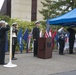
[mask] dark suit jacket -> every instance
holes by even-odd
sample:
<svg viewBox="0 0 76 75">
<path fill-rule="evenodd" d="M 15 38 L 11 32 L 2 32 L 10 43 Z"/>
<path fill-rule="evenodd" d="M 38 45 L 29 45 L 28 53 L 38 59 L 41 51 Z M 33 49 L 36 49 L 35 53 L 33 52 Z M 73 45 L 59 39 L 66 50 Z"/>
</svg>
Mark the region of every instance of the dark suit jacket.
<svg viewBox="0 0 76 75">
<path fill-rule="evenodd" d="M 69 40 L 75 40 L 75 30 L 71 28 L 66 29 L 69 31 L 70 35 L 69 36 Z"/>
<path fill-rule="evenodd" d="M 7 25 L 6 27 L 0 27 L 0 46 L 1 44 L 1 43 L 5 43 L 6 34 L 6 30 L 7 31 L 11 28 Z"/>
<path fill-rule="evenodd" d="M 35 27 L 33 29 L 33 39 L 38 39 L 40 35 L 40 31 L 39 28 Z"/>
</svg>

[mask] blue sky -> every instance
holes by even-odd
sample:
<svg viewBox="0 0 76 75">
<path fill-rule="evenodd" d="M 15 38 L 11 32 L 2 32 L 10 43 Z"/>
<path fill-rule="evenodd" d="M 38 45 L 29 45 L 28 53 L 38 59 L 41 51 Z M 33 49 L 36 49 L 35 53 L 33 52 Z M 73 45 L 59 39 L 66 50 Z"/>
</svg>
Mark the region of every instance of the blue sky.
<svg viewBox="0 0 76 75">
<path fill-rule="evenodd" d="M 1 9 L 1 8 L 3 4 L 4 0 L 0 0 L 0 11 Z"/>
</svg>

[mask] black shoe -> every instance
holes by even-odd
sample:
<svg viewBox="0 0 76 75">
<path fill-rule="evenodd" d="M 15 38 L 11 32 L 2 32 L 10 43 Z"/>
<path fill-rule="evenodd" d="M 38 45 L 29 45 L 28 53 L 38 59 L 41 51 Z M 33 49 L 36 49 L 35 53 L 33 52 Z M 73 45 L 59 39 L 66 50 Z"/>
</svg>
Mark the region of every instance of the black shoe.
<svg viewBox="0 0 76 75">
<path fill-rule="evenodd" d="M 37 57 L 37 55 L 34 55 L 34 57 Z"/>
<path fill-rule="evenodd" d="M 64 55 L 64 53 L 59 53 L 59 55 Z"/>
<path fill-rule="evenodd" d="M 75 54 L 73 52 L 69 52 L 69 54 Z"/>
<path fill-rule="evenodd" d="M 8 63 L 0 63 L 0 65 L 6 65 Z"/>
<path fill-rule="evenodd" d="M 13 59 L 12 57 L 12 60 L 16 60 L 18 59 L 14 57 Z"/>
</svg>

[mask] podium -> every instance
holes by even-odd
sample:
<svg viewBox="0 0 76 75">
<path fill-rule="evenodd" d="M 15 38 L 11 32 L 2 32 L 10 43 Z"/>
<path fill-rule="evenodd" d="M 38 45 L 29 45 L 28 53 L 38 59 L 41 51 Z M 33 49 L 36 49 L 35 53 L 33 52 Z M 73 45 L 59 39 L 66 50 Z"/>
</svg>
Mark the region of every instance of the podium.
<svg viewBox="0 0 76 75">
<path fill-rule="evenodd" d="M 44 38 L 39 38 L 38 41 L 38 57 L 41 58 L 45 59 L 53 57 L 52 56 L 52 41 L 51 37 L 49 38 L 48 38 L 42 37 Z"/>
</svg>

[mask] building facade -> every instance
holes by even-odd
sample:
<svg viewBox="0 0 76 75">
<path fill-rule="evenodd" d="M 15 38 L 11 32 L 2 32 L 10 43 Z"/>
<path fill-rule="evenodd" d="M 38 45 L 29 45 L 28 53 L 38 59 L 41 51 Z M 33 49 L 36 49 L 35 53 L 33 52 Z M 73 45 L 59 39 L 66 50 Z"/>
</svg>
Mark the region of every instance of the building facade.
<svg viewBox="0 0 76 75">
<path fill-rule="evenodd" d="M 42 7 L 41 1 L 45 1 L 43 0 L 5 0 L 5 4 L 6 6 L 4 10 L 6 9 L 6 12 L 5 11 L 6 15 L 10 15 L 12 19 L 13 17 L 13 19 L 17 18 L 21 20 L 28 21 L 42 20 L 43 20 L 43 17 L 39 12 L 40 9 L 41 11 Z M 6 7 L 7 7 L 8 8 L 6 8 Z"/>
<path fill-rule="evenodd" d="M 3 0 L 3 4 L 1 5 L 0 14 L 5 15 L 11 16 L 11 0 Z"/>
</svg>

